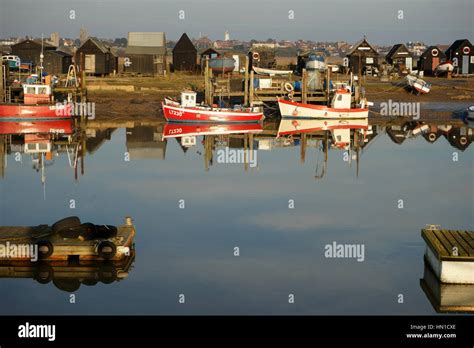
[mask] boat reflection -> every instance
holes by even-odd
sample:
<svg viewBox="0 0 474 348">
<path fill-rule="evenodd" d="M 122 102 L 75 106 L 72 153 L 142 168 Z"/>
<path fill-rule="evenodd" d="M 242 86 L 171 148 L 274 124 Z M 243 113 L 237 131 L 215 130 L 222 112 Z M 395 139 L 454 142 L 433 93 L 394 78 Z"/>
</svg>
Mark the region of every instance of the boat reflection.
<svg viewBox="0 0 474 348">
<path fill-rule="evenodd" d="M 428 264 L 425 261 L 424 276 L 420 281 L 420 286 L 429 300 L 435 311 L 439 313 L 458 312 L 467 312 L 471 313 L 474 312 L 474 285 L 468 284 L 446 284 L 440 282 Z"/>
<path fill-rule="evenodd" d="M 74 292 L 78 291 L 81 285 L 92 286 L 99 284 L 108 284 L 126 279 L 133 266 L 135 256 L 133 251 L 129 256 L 119 261 L 75 261 L 37 262 L 13 261 L 0 263 L 0 278 L 17 279 L 31 278 L 41 284 L 48 284 L 52 283 L 55 287 L 63 291 L 70 292 Z"/>
</svg>

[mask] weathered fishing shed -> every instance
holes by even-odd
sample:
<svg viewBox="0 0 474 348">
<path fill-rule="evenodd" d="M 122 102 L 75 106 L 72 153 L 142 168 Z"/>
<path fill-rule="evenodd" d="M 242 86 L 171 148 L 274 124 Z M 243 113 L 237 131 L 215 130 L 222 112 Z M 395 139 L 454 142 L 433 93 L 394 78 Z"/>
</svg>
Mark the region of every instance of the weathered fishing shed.
<svg viewBox="0 0 474 348">
<path fill-rule="evenodd" d="M 349 67 L 351 71 L 355 74 L 364 75 L 372 75 L 374 71 L 374 67 L 378 69 L 378 52 L 367 42 L 366 37 L 353 45 L 349 50 L 346 55 L 349 60 Z"/>
<path fill-rule="evenodd" d="M 385 57 L 387 62 L 400 72 L 405 71 L 409 73 L 413 67 L 413 58 L 407 47 L 403 44 L 395 44 L 390 50 Z"/>
<path fill-rule="evenodd" d="M 183 33 L 181 37 L 176 44 L 172 51 L 173 57 L 173 64 L 174 70 L 183 71 L 196 71 L 197 65 L 197 50 L 192 42 L 186 33 Z"/>
<path fill-rule="evenodd" d="M 453 63 L 454 67 L 454 74 L 474 74 L 474 47 L 468 39 L 461 39 L 455 41 L 445 52 L 447 59 Z"/>
<path fill-rule="evenodd" d="M 125 73 L 129 73 L 158 76 L 166 74 L 166 40 L 164 32 L 128 32 L 128 45 L 125 50 L 125 58 L 124 69 Z"/>
<path fill-rule="evenodd" d="M 69 66 L 72 64 L 72 55 L 68 53 L 58 50 L 49 50 L 44 53 L 44 59 L 43 63 L 44 69 L 47 73 L 52 74 L 67 74 Z"/>
<path fill-rule="evenodd" d="M 436 46 L 429 46 L 422 54 L 419 59 L 418 64 L 418 69 L 424 72 L 424 75 L 434 75 L 437 66 L 441 63 L 445 62 L 447 58 L 446 57 L 445 53 Z"/>
<path fill-rule="evenodd" d="M 11 54 L 20 57 L 21 62 L 27 63 L 31 63 L 35 66 L 39 64 L 41 52 L 44 54 L 48 51 L 52 51 L 56 50 L 56 47 L 44 41 L 43 43 L 39 40 L 28 39 L 20 42 L 11 46 Z"/>
<path fill-rule="evenodd" d="M 273 69 L 276 68 L 276 64 L 275 51 L 272 49 L 264 47 L 252 47 L 248 54 L 249 60 L 249 67 L 256 67 Z"/>
<path fill-rule="evenodd" d="M 95 37 L 90 37 L 77 49 L 75 58 L 76 64 L 80 67 L 80 71 L 84 71 L 86 73 L 94 75 L 102 75 L 111 74 L 117 71 L 118 61 L 116 56 L 114 55 L 109 46 L 103 43 Z"/>
</svg>

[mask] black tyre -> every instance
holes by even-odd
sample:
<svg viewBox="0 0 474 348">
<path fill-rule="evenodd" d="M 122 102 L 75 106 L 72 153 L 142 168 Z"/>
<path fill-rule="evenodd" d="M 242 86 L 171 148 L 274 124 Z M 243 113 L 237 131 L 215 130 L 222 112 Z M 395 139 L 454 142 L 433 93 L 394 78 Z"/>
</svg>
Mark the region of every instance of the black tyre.
<svg viewBox="0 0 474 348">
<path fill-rule="evenodd" d="M 77 227 L 81 225 L 81 221 L 80 220 L 77 216 L 71 216 L 73 217 L 68 217 L 60 220 L 53 224 L 52 227 L 53 232 L 56 233 L 60 232 L 60 231 L 69 229 Z"/>
<path fill-rule="evenodd" d="M 88 286 L 95 286 L 98 282 L 98 280 L 96 279 L 90 278 L 92 279 L 86 279 L 82 280 L 82 284 Z"/>
<path fill-rule="evenodd" d="M 106 259 L 110 259 L 114 257 L 116 254 L 117 249 L 114 243 L 110 242 L 112 241 L 105 240 L 100 242 L 97 248 L 98 255 L 102 258 Z"/>
<path fill-rule="evenodd" d="M 117 278 L 117 270 L 115 265 L 111 263 L 105 263 L 100 266 L 98 273 L 99 279 L 102 283 L 107 284 L 113 283 Z"/>
<path fill-rule="evenodd" d="M 72 293 L 76 291 L 80 288 L 81 284 L 79 280 L 77 279 L 72 278 L 70 279 L 55 279 L 54 278 L 53 283 L 57 288 L 66 292 L 68 292 Z"/>
<path fill-rule="evenodd" d="M 89 240 L 96 239 L 97 230 L 95 225 L 91 223 L 85 223 L 80 226 L 80 232 L 79 236 L 83 238 L 85 240 Z"/>
<path fill-rule="evenodd" d="M 34 275 L 34 279 L 39 283 L 42 284 L 48 284 L 53 279 L 54 275 L 54 271 L 50 264 L 42 263 L 36 267 Z"/>
<path fill-rule="evenodd" d="M 38 249 L 38 255 L 39 259 L 46 259 L 50 257 L 53 253 L 54 252 L 54 248 L 51 242 L 47 240 L 42 240 L 37 243 Z"/>
</svg>

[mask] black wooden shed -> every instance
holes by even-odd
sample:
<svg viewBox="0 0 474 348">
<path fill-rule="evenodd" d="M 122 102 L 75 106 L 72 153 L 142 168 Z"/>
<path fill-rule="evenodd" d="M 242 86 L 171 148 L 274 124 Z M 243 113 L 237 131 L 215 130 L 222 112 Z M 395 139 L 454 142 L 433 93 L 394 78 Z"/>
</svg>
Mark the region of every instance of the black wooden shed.
<svg viewBox="0 0 474 348">
<path fill-rule="evenodd" d="M 197 64 L 197 50 L 192 42 L 186 33 L 183 33 L 181 37 L 178 41 L 173 49 L 173 62 L 174 70 L 183 71 L 195 71 Z"/>
</svg>

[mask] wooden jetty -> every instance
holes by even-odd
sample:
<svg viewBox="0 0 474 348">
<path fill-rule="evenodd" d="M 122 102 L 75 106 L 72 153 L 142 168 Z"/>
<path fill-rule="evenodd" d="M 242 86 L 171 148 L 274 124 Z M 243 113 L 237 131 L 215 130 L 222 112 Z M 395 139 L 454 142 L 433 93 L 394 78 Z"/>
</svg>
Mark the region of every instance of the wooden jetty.
<svg viewBox="0 0 474 348">
<path fill-rule="evenodd" d="M 455 312 L 474 312 L 474 285 L 468 284 L 447 284 L 441 283 L 430 267 L 430 266 L 425 263 L 424 277 L 420 281 L 420 285 L 436 312 L 440 313 Z"/>
<path fill-rule="evenodd" d="M 65 238 L 55 230 L 54 226 L 42 225 L 31 227 L 8 226 L 0 227 L 0 244 L 6 247 L 6 245 L 17 245 L 21 247 L 32 245 L 38 246 L 38 257 L 43 261 L 94 260 L 106 260 L 117 261 L 125 258 L 129 256 L 134 246 L 135 229 L 132 223 L 132 218 L 126 217 L 124 225 L 118 226 L 116 235 L 110 238 L 97 238 L 86 240 L 82 238 Z M 21 261 L 26 261 L 31 260 L 31 255 L 27 253 L 18 253 L 15 255 L 0 256 L 0 262 Z"/>
<path fill-rule="evenodd" d="M 426 261 L 433 271 L 436 276 L 442 283 L 457 284 L 474 284 L 474 231 L 464 231 L 440 229 L 438 225 L 430 225 L 423 229 L 421 234 L 427 245 L 425 256 Z"/>
</svg>

